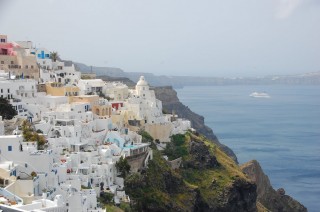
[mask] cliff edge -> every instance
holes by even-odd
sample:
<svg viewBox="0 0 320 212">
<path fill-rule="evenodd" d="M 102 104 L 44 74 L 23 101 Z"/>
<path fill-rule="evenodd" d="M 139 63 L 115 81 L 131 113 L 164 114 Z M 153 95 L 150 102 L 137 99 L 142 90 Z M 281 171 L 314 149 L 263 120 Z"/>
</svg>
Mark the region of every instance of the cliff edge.
<svg viewBox="0 0 320 212">
<path fill-rule="evenodd" d="M 149 163 L 147 168 L 139 173 L 133 173 L 125 179 L 125 188 L 132 201 L 131 206 L 133 211 L 192 211 L 196 212 L 211 211 L 216 211 L 227 212 L 231 211 L 248 212 L 257 212 L 256 200 L 257 196 L 256 191 L 256 185 L 246 176 L 242 172 L 236 163 L 213 143 L 203 136 L 189 132 L 183 135 L 180 134 L 172 136 L 172 142 L 168 145 L 164 151 L 158 151 L 153 144 L 153 148 L 154 158 Z M 173 160 L 181 157 L 182 163 L 180 168 L 173 168 L 168 161 L 164 159 L 164 155 Z"/>
<path fill-rule="evenodd" d="M 263 171 L 260 165 L 257 160 L 253 160 L 241 165 L 241 168 L 246 175 L 257 185 L 257 201 L 263 205 L 266 208 L 271 211 L 292 212 L 305 212 L 308 210 L 301 204 L 295 200 L 291 196 L 285 195 L 285 191 L 282 187 L 276 191 L 271 185 L 268 177 Z"/>
<path fill-rule="evenodd" d="M 183 145 L 171 142 L 163 153 L 154 149 L 154 160 L 149 164 L 148 169 L 136 174 L 131 175 L 125 180 L 126 190 L 132 198 L 134 207 L 140 211 L 253 211 L 266 212 L 270 211 L 275 212 L 304 212 L 308 210 L 297 201 L 285 194 L 284 188 L 276 191 L 271 186 L 269 178 L 264 173 L 258 162 L 254 160 L 244 164 L 239 168 L 236 156 L 230 148 L 220 143 L 210 128 L 204 124 L 204 117 L 193 112 L 186 106 L 182 104 L 177 96 L 177 92 L 170 86 L 152 88 L 156 93 L 156 98 L 162 101 L 164 112 L 172 113 L 173 112 L 181 118 L 185 118 L 191 121 L 193 127 L 201 134 L 205 136 L 190 134 L 185 137 L 182 141 Z M 168 155 L 170 160 L 177 158 L 177 154 L 181 154 L 181 152 L 185 154 L 182 157 L 182 167 L 177 170 L 172 170 L 163 158 L 162 154 Z M 246 173 L 245 177 L 242 172 Z M 132 86 L 131 82 L 128 86 Z"/>
</svg>

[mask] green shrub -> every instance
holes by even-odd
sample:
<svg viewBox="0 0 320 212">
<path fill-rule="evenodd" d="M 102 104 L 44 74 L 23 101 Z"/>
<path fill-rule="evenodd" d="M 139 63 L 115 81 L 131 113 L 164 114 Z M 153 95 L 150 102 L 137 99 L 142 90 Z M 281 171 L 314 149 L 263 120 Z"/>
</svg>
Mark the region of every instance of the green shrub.
<svg viewBox="0 0 320 212">
<path fill-rule="evenodd" d="M 112 193 L 106 192 L 101 192 L 100 195 L 100 202 L 104 204 L 107 204 L 112 202 L 113 200 L 114 195 Z"/>
<path fill-rule="evenodd" d="M 142 142 L 145 143 L 151 142 L 154 141 L 154 138 L 147 132 L 143 130 L 142 130 L 138 132 L 142 137 Z"/>
<path fill-rule="evenodd" d="M 186 139 L 185 135 L 179 134 L 175 135 L 174 134 L 171 138 L 171 142 L 167 144 L 165 151 L 164 149 L 164 154 L 168 156 L 169 160 L 171 160 L 188 155 L 188 150 L 186 142 L 185 143 Z"/>
<path fill-rule="evenodd" d="M 120 161 L 117 161 L 115 165 L 118 171 L 119 173 L 120 171 L 121 177 L 125 178 L 129 172 L 131 167 L 128 162 L 126 158 L 124 158 L 121 156 L 119 160 Z"/>
</svg>

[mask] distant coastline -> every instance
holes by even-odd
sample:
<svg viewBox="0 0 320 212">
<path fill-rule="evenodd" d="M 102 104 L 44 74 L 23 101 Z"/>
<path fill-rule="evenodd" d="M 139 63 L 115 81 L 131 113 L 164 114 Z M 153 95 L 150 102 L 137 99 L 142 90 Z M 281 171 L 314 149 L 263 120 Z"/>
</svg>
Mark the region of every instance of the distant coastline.
<svg viewBox="0 0 320 212">
<path fill-rule="evenodd" d="M 241 77 L 235 78 L 213 77 L 205 77 L 183 76 L 167 76 L 163 75 L 159 76 L 151 73 L 137 72 L 126 72 L 119 68 L 108 67 L 104 67 L 88 66 L 84 64 L 80 63 L 74 63 L 78 70 L 84 73 L 87 73 L 93 71 L 97 76 L 120 77 L 124 77 L 129 79 L 133 81 L 137 81 L 141 75 L 147 77 L 151 85 L 156 86 L 171 86 L 176 89 L 180 89 L 186 86 L 217 86 L 240 85 L 320 85 L 320 71 L 301 74 L 289 75 L 278 75 L 259 77 Z"/>
</svg>

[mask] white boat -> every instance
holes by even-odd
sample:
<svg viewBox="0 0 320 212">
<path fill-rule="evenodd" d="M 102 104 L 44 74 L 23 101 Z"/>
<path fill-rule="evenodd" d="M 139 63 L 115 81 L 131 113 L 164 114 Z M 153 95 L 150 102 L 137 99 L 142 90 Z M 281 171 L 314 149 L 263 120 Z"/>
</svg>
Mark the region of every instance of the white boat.
<svg viewBox="0 0 320 212">
<path fill-rule="evenodd" d="M 250 97 L 259 98 L 270 98 L 270 95 L 264 92 L 254 92 L 249 95 Z"/>
</svg>

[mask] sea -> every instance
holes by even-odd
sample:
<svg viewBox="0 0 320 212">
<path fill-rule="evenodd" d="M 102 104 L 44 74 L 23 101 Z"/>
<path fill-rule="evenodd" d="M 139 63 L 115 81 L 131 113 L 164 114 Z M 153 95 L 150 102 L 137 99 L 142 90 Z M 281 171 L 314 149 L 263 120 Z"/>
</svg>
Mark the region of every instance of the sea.
<svg viewBox="0 0 320 212">
<path fill-rule="evenodd" d="M 242 85 L 240 86 L 193 86 L 177 89 L 178 96 L 181 102 L 188 106 L 191 110 L 205 117 L 205 124 L 213 129 L 220 142 L 228 146 L 236 153 L 239 163 L 241 164 L 253 159 L 258 160 L 266 174 L 268 175 L 272 185 L 275 189 L 284 188 L 287 194 L 300 202 L 308 208 L 308 211 L 314 212 L 319 211 L 320 205 L 320 94 L 320 86 L 313 86 L 271 85 L 261 86 L 251 85 Z M 248 96 L 254 92 L 265 92 L 269 94 L 270 98 L 256 98 Z"/>
</svg>

